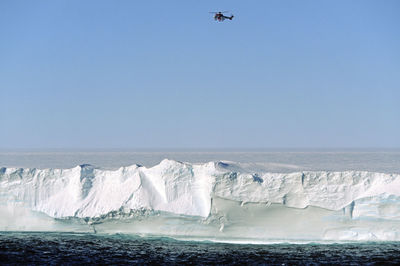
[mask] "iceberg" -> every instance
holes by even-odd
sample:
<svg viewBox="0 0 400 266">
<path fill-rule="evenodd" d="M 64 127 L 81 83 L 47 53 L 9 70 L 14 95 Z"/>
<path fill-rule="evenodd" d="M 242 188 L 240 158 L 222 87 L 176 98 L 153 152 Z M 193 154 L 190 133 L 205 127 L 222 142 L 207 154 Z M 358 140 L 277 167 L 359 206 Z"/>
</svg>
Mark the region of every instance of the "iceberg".
<svg viewBox="0 0 400 266">
<path fill-rule="evenodd" d="M 225 241 L 255 243 L 310 241 L 400 241 L 400 175 L 362 171 L 329 172 L 325 171 L 307 171 L 286 173 L 254 172 L 233 162 L 211 162 L 203 164 L 193 164 L 164 159 L 159 164 L 149 168 L 134 165 L 113 170 L 102 169 L 89 165 L 82 165 L 69 169 L 0 168 L 0 231 L 92 231 L 100 233 L 120 233 L 174 237 L 182 239 L 200 239 L 212 241 Z"/>
</svg>

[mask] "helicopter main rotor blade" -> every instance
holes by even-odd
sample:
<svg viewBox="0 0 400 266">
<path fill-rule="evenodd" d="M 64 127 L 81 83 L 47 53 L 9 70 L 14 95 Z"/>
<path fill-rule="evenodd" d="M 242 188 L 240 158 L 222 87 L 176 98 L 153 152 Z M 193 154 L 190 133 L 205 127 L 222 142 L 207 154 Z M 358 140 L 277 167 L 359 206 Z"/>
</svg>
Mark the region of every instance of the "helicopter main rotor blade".
<svg viewBox="0 0 400 266">
<path fill-rule="evenodd" d="M 226 13 L 230 11 L 221 11 L 223 12 L 217 11 L 219 12 L 208 12 L 211 13 L 215 14 L 218 13 Z"/>
</svg>

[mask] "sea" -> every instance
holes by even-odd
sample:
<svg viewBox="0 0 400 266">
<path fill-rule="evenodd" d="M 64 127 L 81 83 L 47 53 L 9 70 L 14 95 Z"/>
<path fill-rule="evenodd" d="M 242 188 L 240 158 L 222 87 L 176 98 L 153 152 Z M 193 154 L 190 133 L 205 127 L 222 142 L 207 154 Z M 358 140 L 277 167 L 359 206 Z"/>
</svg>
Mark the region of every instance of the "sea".
<svg viewBox="0 0 400 266">
<path fill-rule="evenodd" d="M 211 239 L 195 240 L 153 236 L 122 234 L 103 234 L 87 232 L 27 231 L 1 231 L 0 236 L 0 265 L 17 265 L 22 264 L 39 265 L 116 264 L 164 265 L 188 264 L 210 265 L 400 265 L 400 242 L 377 241 L 360 241 L 289 243 L 261 243 L 216 242 Z M 88 164 L 105 169 L 114 169 L 135 164 L 151 167 L 158 164 L 164 159 L 193 163 L 203 163 L 214 161 L 239 162 L 242 166 L 259 171 L 286 173 L 304 171 L 366 171 L 393 174 L 400 174 L 400 149 L 308 149 L 240 150 L 230 150 L 47 150 L 0 150 L 0 167 L 43 168 L 71 168 L 79 165 Z"/>
</svg>

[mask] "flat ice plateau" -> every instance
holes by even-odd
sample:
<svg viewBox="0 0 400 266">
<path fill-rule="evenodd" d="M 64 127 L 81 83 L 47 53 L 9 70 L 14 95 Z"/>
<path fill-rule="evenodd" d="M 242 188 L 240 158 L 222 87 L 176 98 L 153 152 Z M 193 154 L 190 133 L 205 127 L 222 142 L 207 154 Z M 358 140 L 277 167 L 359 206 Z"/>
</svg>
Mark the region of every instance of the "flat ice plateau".
<svg viewBox="0 0 400 266">
<path fill-rule="evenodd" d="M 87 165 L 64 169 L 10 168 L 0 168 L 0 231 L 72 231 L 166 236 L 179 238 L 261 243 L 268 242 L 325 241 L 400 241 L 400 175 L 365 171 L 335 171 L 255 172 L 238 163 L 226 161 L 217 161 L 199 164 L 178 162 L 173 160 L 164 160 L 152 167 L 135 165 L 106 170 Z"/>
</svg>

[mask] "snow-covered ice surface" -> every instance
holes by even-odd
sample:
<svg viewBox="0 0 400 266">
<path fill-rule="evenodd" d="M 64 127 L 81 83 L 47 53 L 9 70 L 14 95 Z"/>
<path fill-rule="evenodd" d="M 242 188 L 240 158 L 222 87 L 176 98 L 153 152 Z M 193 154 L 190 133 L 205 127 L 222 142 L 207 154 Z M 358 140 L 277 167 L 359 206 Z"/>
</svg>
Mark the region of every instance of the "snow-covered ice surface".
<svg viewBox="0 0 400 266">
<path fill-rule="evenodd" d="M 145 150 L 133 151 L 129 150 L 89 151 L 68 151 L 64 150 L 56 151 L 32 151 L 0 150 L 0 167 L 45 168 L 71 168 L 83 164 L 90 164 L 98 167 L 110 169 L 117 169 L 123 166 L 138 164 L 149 167 L 159 164 L 162 160 L 167 159 L 192 163 L 206 163 L 212 161 L 230 161 L 238 163 L 244 168 L 248 168 L 252 171 L 275 172 L 316 171 L 349 171 L 347 170 L 392 173 L 400 173 L 400 149 L 375 150 L 371 149 L 355 150 L 306 150 L 302 149 L 294 150 L 278 149 L 274 150 L 217 150 L 213 151 L 201 150 L 174 150 L 157 151 Z"/>
<path fill-rule="evenodd" d="M 259 243 L 326 241 L 400 241 L 400 150 L 383 151 L 330 151 L 202 152 L 112 152 L 107 153 L 29 152 L 0 152 L 0 187 L 0 231 L 61 231 L 113 233 L 166 236 L 184 239 L 199 239 L 217 241 Z M 145 166 L 127 163 L 132 157 L 142 157 L 136 160 Z M 153 160 L 167 156 L 174 159 L 164 159 L 155 164 Z M 82 165 L 71 167 L 74 162 Z"/>
</svg>

